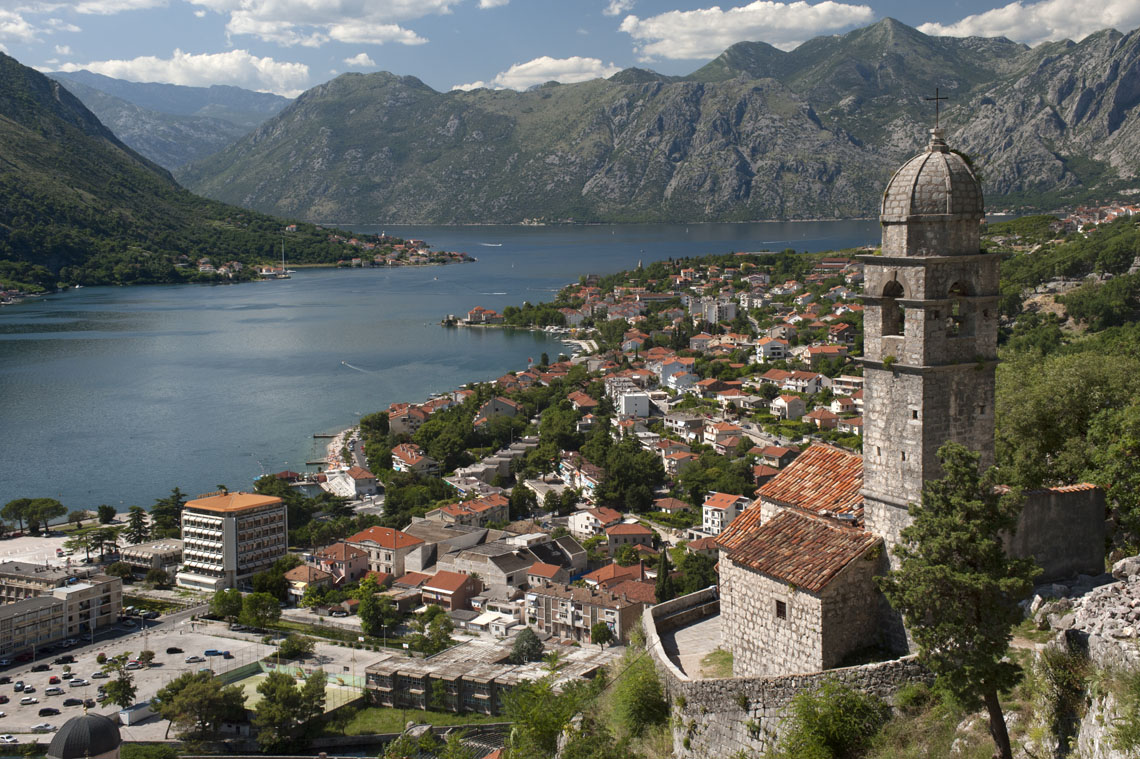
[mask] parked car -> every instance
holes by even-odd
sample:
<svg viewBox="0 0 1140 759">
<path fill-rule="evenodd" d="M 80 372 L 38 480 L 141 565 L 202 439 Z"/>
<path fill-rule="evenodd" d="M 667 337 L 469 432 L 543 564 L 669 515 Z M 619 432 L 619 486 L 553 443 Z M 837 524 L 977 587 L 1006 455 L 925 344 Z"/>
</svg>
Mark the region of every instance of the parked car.
<svg viewBox="0 0 1140 759">
<path fill-rule="evenodd" d="M 0 684 L 11 684 L 11 678 L 8 676 L 0 676 Z"/>
<path fill-rule="evenodd" d="M 5 704 L 9 702 L 9 697 L 6 695 L 0 695 L 0 704 Z"/>
<path fill-rule="evenodd" d="M 22 680 L 17 680 L 13 687 L 15 692 L 23 692 L 25 685 Z"/>
<path fill-rule="evenodd" d="M 91 679 L 105 679 L 110 678 L 108 674 L 102 671 L 97 671 L 90 676 Z"/>
<path fill-rule="evenodd" d="M 76 639 L 70 638 L 63 641 L 63 645 L 67 647 L 72 647 L 78 645 L 79 641 Z"/>
<path fill-rule="evenodd" d="M 4 657 L 6 658 L 0 658 L 0 666 L 10 666 L 13 662 L 11 658 Z"/>
<path fill-rule="evenodd" d="M 339 610 L 331 612 L 330 616 L 335 617 L 345 617 L 349 616 L 348 612 L 343 610 Z"/>
<path fill-rule="evenodd" d="M 20 705 L 29 705 L 39 703 L 39 699 L 34 697 L 26 696 L 20 699 Z"/>
<path fill-rule="evenodd" d="M 15 657 L 15 662 L 27 662 L 31 661 L 34 657 L 32 652 L 28 651 L 20 654 Z"/>
<path fill-rule="evenodd" d="M 205 662 L 206 660 L 205 656 L 194 655 L 190 655 L 185 658 L 185 663 L 194 663 Z"/>
<path fill-rule="evenodd" d="M 183 649 L 176 647 L 168 647 L 166 650 L 166 654 L 183 654 Z"/>
<path fill-rule="evenodd" d="M 53 663 L 58 665 L 75 663 L 75 656 L 68 654 L 60 656 L 53 660 Z"/>
<path fill-rule="evenodd" d="M 51 670 L 51 666 L 46 663 L 42 663 L 36 665 L 31 668 L 30 672 L 42 672 Z"/>
<path fill-rule="evenodd" d="M 90 685 L 89 681 L 82 678 L 75 678 L 68 682 L 70 687 L 80 687 Z"/>
<path fill-rule="evenodd" d="M 35 725 L 31 728 L 32 732 L 40 733 L 43 732 L 54 732 L 57 728 L 53 725 L 49 723 L 42 723 Z"/>
<path fill-rule="evenodd" d="M 35 686 L 30 685 L 26 685 L 23 692 L 26 694 L 34 693 L 36 690 Z"/>
<path fill-rule="evenodd" d="M 127 619 L 120 622 L 120 627 L 127 629 L 132 629 L 136 627 L 136 623 L 133 620 Z"/>
<path fill-rule="evenodd" d="M 157 611 L 152 610 L 146 612 L 141 615 L 144 619 L 152 620 L 157 619 L 161 614 Z"/>
<path fill-rule="evenodd" d="M 50 696 L 54 696 L 63 695 L 64 691 L 61 687 L 55 686 L 51 686 L 45 689 L 45 695 Z"/>
<path fill-rule="evenodd" d="M 42 717 L 59 715 L 61 713 L 59 709 L 52 707 L 46 707 L 39 709 L 38 716 Z"/>
<path fill-rule="evenodd" d="M 88 708 L 94 708 L 97 704 L 95 699 L 88 698 L 83 701 L 83 705 Z"/>
<path fill-rule="evenodd" d="M 137 670 L 142 668 L 143 666 L 141 662 L 137 660 L 131 660 L 123 667 L 127 670 Z"/>
<path fill-rule="evenodd" d="M 234 658 L 232 654 L 228 651 L 223 651 L 222 656 L 225 659 L 232 659 Z"/>
<path fill-rule="evenodd" d="M 71 697 L 63 701 L 63 706 L 66 707 L 79 706 L 83 705 L 83 699 Z"/>
<path fill-rule="evenodd" d="M 53 685 L 61 683 L 60 677 L 54 675 L 49 677 L 48 681 L 49 685 Z"/>
<path fill-rule="evenodd" d="M 10 734 L 0 735 L 0 744 L 10 745 L 13 744 L 18 744 L 19 742 L 17 738 Z"/>
<path fill-rule="evenodd" d="M 216 649 L 208 649 L 203 652 L 206 657 L 221 656 L 223 651 Z"/>
</svg>

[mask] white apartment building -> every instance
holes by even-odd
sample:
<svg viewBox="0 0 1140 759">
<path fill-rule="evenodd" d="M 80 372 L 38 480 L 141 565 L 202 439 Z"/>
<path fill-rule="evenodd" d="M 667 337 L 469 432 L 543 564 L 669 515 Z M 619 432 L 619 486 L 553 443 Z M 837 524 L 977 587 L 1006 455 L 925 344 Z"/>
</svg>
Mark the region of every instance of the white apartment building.
<svg viewBox="0 0 1140 759">
<path fill-rule="evenodd" d="M 266 570 L 287 551 L 287 510 L 281 498 L 253 493 L 235 492 L 200 498 L 186 503 L 182 513 L 183 567 L 176 577 L 177 586 L 210 592 L 245 585 L 253 574 Z"/>
</svg>

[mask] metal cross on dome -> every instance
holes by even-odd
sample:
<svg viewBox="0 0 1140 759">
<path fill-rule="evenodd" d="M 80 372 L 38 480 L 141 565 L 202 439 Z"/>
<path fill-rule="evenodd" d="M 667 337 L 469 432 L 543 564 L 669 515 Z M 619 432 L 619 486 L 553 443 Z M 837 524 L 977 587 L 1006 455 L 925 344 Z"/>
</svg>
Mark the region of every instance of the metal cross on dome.
<svg viewBox="0 0 1140 759">
<path fill-rule="evenodd" d="M 924 100 L 935 102 L 936 118 L 935 129 L 939 129 L 940 103 L 939 101 L 948 100 L 948 96 L 939 96 L 939 88 L 936 87 L 936 93 L 934 97 L 924 97 Z"/>
</svg>

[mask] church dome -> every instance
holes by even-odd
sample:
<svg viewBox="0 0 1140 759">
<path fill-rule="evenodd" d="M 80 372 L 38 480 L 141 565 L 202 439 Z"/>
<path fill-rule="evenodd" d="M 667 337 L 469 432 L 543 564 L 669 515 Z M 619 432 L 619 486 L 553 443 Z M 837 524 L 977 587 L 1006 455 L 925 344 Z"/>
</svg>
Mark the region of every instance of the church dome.
<svg viewBox="0 0 1140 759">
<path fill-rule="evenodd" d="M 882 201 L 881 220 L 885 222 L 903 222 L 914 216 L 933 216 L 980 219 L 984 216 L 983 197 L 980 185 L 971 167 L 962 156 L 949 150 L 940 130 L 931 130 L 930 141 L 925 152 L 912 158 L 896 171 L 887 185 Z"/>
<path fill-rule="evenodd" d="M 117 750 L 122 742 L 118 726 L 108 717 L 93 713 L 74 717 L 65 722 L 54 736 L 47 751 L 47 759 L 82 759 L 86 757 L 96 757 Z"/>
</svg>

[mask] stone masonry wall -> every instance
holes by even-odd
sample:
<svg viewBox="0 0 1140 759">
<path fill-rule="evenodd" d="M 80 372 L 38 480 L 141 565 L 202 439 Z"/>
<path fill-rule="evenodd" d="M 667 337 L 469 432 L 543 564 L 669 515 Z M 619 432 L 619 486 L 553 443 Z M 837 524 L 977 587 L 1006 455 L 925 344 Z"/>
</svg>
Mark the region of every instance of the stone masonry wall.
<svg viewBox="0 0 1140 759">
<path fill-rule="evenodd" d="M 1041 583 L 1081 574 L 1098 575 L 1103 570 L 1105 555 L 1105 517 L 1104 492 L 1097 487 L 1081 490 L 1043 490 L 1027 492 L 1015 534 L 1007 543 L 1007 551 L 1012 555 L 1020 557 L 1033 557 L 1044 572 L 1036 581 Z"/>
<path fill-rule="evenodd" d="M 832 668 L 838 666 L 851 653 L 871 646 L 879 642 L 878 630 L 879 626 L 878 603 L 881 595 L 874 584 L 873 576 L 878 568 L 878 559 L 884 547 L 880 542 L 861 557 L 851 562 L 827 585 L 822 594 L 823 629 L 822 668 Z"/>
<path fill-rule="evenodd" d="M 815 671 L 823 668 L 822 600 L 819 596 L 802 591 L 796 591 L 786 584 L 741 566 L 722 553 L 719 565 L 720 572 L 722 641 L 734 656 L 734 672 L 744 676 L 756 676 Z M 776 602 L 784 604 L 785 618 L 777 617 Z"/>
<path fill-rule="evenodd" d="M 802 690 L 815 690 L 829 678 L 889 700 L 899 688 L 909 683 L 931 680 L 931 676 L 912 657 L 854 667 L 778 677 L 743 677 L 692 680 L 668 658 L 659 638 L 660 633 L 693 621 L 693 612 L 715 613 L 717 589 L 711 588 L 646 609 L 643 618 L 643 625 L 655 664 L 671 702 L 674 720 L 673 745 L 675 759 L 703 759 L 729 757 L 741 751 L 749 755 L 760 755 L 778 742 L 791 700 Z"/>
</svg>

